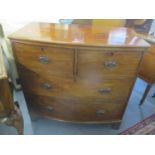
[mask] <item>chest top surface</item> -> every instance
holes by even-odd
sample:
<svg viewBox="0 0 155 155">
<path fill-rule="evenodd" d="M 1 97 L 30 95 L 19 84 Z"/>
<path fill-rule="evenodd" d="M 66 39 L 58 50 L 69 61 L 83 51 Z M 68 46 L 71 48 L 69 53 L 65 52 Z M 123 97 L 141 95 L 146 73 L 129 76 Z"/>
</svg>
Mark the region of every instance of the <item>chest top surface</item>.
<svg viewBox="0 0 155 155">
<path fill-rule="evenodd" d="M 95 46 L 108 47 L 106 46 L 115 47 L 149 47 L 149 44 L 144 40 L 140 37 L 139 38 L 134 30 L 123 27 L 105 27 L 101 26 L 85 25 L 69 24 L 71 25 L 65 24 L 45 23 L 30 23 L 24 27 L 9 36 L 10 39 L 19 40 L 31 41 L 44 42 L 60 44 L 76 45 L 87 46 Z"/>
<path fill-rule="evenodd" d="M 0 50 L 0 80 L 6 78 L 7 77 L 6 73 L 3 59 L 2 54 L 1 48 Z"/>
</svg>

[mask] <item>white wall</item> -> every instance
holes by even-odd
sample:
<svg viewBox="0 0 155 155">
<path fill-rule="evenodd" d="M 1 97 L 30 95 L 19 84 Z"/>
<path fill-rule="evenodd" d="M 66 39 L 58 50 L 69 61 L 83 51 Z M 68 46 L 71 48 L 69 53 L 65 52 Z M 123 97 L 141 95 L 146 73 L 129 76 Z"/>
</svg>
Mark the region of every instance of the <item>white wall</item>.
<svg viewBox="0 0 155 155">
<path fill-rule="evenodd" d="M 34 22 L 36 20 L 30 20 L 32 19 L 27 20 L 23 21 L 25 20 L 16 20 L 4 19 L 0 19 L 0 23 L 2 24 L 4 31 L 5 35 L 8 35 L 12 33 L 18 29 L 22 27 L 30 22 Z M 49 19 L 45 20 L 41 20 L 40 18 L 39 22 L 51 22 L 58 23 L 59 21 L 59 19 L 47 20 Z"/>
<path fill-rule="evenodd" d="M 4 30 L 6 34 L 10 34 L 11 33 L 17 29 L 30 22 L 39 22 L 37 21 L 44 22 L 58 22 L 59 20 L 59 18 L 63 18 L 64 17 L 57 14 L 61 11 L 58 10 L 62 7 L 60 3 L 59 2 L 60 6 L 54 6 L 54 3 L 53 5 L 52 0 L 49 4 L 50 0 L 3 0 L 3 2 L 0 1 L 0 23 L 2 23 Z M 58 1 L 60 0 L 56 0 Z"/>
</svg>

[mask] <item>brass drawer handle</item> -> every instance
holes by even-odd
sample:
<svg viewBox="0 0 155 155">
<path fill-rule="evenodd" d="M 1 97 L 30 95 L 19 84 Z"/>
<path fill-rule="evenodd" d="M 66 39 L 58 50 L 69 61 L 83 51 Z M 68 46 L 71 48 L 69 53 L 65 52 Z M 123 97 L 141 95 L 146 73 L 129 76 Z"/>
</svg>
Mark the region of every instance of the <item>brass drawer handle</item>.
<svg viewBox="0 0 155 155">
<path fill-rule="evenodd" d="M 46 109 L 50 111 L 53 111 L 55 109 L 51 106 L 47 106 Z"/>
<path fill-rule="evenodd" d="M 39 60 L 40 63 L 44 64 L 48 64 L 50 61 L 48 57 L 46 56 L 39 56 L 38 60 Z"/>
<path fill-rule="evenodd" d="M 117 62 L 115 61 L 107 61 L 109 62 L 105 62 L 104 65 L 106 68 L 111 69 L 117 66 Z"/>
<path fill-rule="evenodd" d="M 52 88 L 52 85 L 48 83 L 42 83 L 41 86 L 42 88 L 48 90 Z"/>
<path fill-rule="evenodd" d="M 107 112 L 104 110 L 98 110 L 97 112 L 96 110 L 96 115 L 99 116 L 101 116 L 105 114 Z"/>
<path fill-rule="evenodd" d="M 101 88 L 97 91 L 101 94 L 106 94 L 111 93 L 112 89 L 110 88 Z"/>
</svg>

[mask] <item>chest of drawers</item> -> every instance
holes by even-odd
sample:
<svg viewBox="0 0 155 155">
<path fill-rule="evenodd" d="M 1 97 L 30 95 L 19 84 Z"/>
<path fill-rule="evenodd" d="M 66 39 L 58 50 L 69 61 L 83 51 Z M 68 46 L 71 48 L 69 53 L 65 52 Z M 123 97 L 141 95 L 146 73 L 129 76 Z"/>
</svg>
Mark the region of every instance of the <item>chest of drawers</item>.
<svg viewBox="0 0 155 155">
<path fill-rule="evenodd" d="M 12 44 L 20 79 L 28 105 L 36 112 L 44 116 L 59 120 L 75 122 L 100 123 L 120 122 L 121 121 L 131 93 L 143 55 L 149 46 L 145 41 L 137 37 L 135 33 L 132 30 L 124 28 L 110 28 L 96 27 L 94 28 L 90 26 L 54 24 L 44 23 L 32 23 L 20 30 L 9 36 Z"/>
<path fill-rule="evenodd" d="M 3 58 L 1 48 L 0 50 L 0 123 L 4 123 L 8 125 L 12 126 L 16 128 L 19 134 L 23 134 L 23 121 L 21 113 L 18 107 L 14 104 L 11 91 L 10 89 L 10 85 L 9 84 L 8 79 L 5 68 Z"/>
</svg>

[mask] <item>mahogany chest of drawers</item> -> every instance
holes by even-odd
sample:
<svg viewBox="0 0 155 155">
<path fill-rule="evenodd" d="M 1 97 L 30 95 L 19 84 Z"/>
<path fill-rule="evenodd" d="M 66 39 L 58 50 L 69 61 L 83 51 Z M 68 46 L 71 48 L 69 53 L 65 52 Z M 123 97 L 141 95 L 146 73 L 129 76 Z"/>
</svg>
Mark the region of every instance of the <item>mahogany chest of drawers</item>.
<svg viewBox="0 0 155 155">
<path fill-rule="evenodd" d="M 40 115 L 59 120 L 75 122 L 94 123 L 115 123 L 121 121 L 131 93 L 143 55 L 149 46 L 145 41 L 137 37 L 135 33 L 131 29 L 121 28 L 113 28 L 95 27 L 83 25 L 70 25 L 43 23 L 31 23 L 20 30 L 9 36 L 12 44 L 20 79 L 27 102 L 30 108 L 31 108 Z"/>
<path fill-rule="evenodd" d="M 23 134 L 23 121 L 20 110 L 18 108 L 14 103 L 13 101 L 12 94 L 11 92 L 9 83 L 4 64 L 4 62 L 1 49 L 0 50 L 0 123 L 4 123 L 8 125 L 12 126 L 16 128 L 19 134 Z"/>
</svg>

